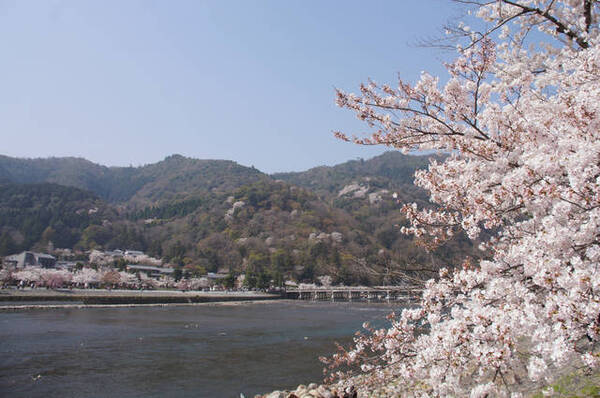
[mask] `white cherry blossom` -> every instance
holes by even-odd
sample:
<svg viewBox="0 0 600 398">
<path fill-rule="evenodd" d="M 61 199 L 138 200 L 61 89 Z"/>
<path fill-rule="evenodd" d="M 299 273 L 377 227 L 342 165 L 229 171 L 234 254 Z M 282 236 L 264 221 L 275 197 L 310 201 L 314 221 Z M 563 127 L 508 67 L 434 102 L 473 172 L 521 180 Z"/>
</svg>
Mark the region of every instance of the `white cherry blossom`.
<svg viewBox="0 0 600 398">
<path fill-rule="evenodd" d="M 407 309 L 393 317 L 388 330 L 372 330 L 355 338 L 356 347 L 333 356 L 328 362 L 333 369 L 349 364 L 363 370 L 362 388 L 370 390 L 384 386 L 399 395 L 426 396 L 519 396 L 526 377 L 543 384 L 553 377 L 552 370 L 579 358 L 585 366 L 594 367 L 599 362 L 596 348 L 600 335 L 600 58 L 598 15 L 600 5 L 594 1 L 507 0 L 479 1 L 466 1 L 491 28 L 481 33 L 459 27 L 472 41 L 458 48 L 458 58 L 447 66 L 450 79 L 441 87 L 439 78 L 424 73 L 414 85 L 400 80 L 396 87 L 369 82 L 360 86 L 360 95 L 337 91 L 337 105 L 351 110 L 373 130 L 361 138 L 335 133 L 339 138 L 363 144 L 379 144 L 405 151 L 432 150 L 448 154 L 445 161 L 431 163 L 428 169 L 415 173 L 415 184 L 429 191 L 434 207 L 420 210 L 414 203 L 402 207 L 411 225 L 402 229 L 434 246 L 461 232 L 481 241 L 483 261 L 467 260 L 452 271 L 441 270 L 439 280 L 427 282 L 418 309 Z M 532 47 L 532 28 L 546 34 L 547 40 Z M 530 352 L 527 360 L 518 351 L 525 348 Z M 353 373 L 332 374 L 343 380 Z"/>
</svg>

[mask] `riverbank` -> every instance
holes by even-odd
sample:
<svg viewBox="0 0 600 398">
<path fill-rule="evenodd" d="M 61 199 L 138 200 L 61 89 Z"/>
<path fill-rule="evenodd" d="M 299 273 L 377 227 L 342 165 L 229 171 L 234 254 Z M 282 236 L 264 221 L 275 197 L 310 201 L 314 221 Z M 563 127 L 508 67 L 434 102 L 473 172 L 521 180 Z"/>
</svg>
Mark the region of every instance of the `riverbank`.
<svg viewBox="0 0 600 398">
<path fill-rule="evenodd" d="M 28 307 L 28 303 L 35 303 L 35 307 L 44 307 L 48 303 L 47 307 L 60 305 L 56 303 L 70 303 L 70 306 L 79 308 L 92 305 L 115 306 L 185 304 L 236 302 L 271 300 L 281 299 L 280 295 L 257 292 L 227 292 L 219 291 L 211 292 L 193 291 L 153 290 L 140 291 L 126 290 L 82 289 L 0 289 L 0 309 L 14 307 L 24 308 Z"/>
<path fill-rule="evenodd" d="M 75 309 L 98 308 L 122 308 L 145 307 L 172 307 L 201 306 L 228 306 L 251 305 L 266 303 L 272 303 L 276 302 L 275 300 L 250 300 L 199 302 L 195 303 L 165 303 L 143 304 L 28 304 L 6 305 L 0 304 L 0 312 L 5 311 L 12 311 L 57 309 Z M 276 301 L 281 302 L 281 299 Z"/>
<path fill-rule="evenodd" d="M 317 385 L 315 382 L 308 385 L 300 385 L 294 390 L 276 391 L 262 395 L 258 394 L 253 397 L 255 398 L 358 398 L 358 393 L 354 387 L 347 387 L 347 388 L 322 385 Z"/>
</svg>

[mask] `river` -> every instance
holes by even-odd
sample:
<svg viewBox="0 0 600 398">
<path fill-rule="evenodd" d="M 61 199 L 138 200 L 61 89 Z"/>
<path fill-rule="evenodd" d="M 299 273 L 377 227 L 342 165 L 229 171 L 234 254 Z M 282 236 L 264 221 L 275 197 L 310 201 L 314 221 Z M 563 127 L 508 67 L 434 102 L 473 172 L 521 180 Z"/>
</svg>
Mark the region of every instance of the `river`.
<svg viewBox="0 0 600 398">
<path fill-rule="evenodd" d="M 0 312 L 0 396 L 17 397 L 239 397 L 242 392 L 247 397 L 277 389 L 291 389 L 302 383 L 319 382 L 322 378 L 322 366 L 317 357 L 335 352 L 334 342 L 348 343 L 352 334 L 366 321 L 383 324 L 385 316 L 395 308 L 385 304 L 286 302 L 156 307 L 47 309 Z"/>
</svg>

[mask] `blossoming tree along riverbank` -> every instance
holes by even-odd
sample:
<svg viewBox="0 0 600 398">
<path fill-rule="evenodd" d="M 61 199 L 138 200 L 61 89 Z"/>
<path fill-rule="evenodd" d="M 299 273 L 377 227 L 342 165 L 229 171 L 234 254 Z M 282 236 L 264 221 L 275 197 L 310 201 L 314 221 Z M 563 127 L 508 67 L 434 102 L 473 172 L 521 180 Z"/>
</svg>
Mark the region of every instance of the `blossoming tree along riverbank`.
<svg viewBox="0 0 600 398">
<path fill-rule="evenodd" d="M 404 150 L 439 150 L 451 155 L 443 162 L 433 162 L 427 171 L 416 172 L 416 183 L 429 191 L 436 208 L 422 210 L 411 204 L 402 208 L 412 225 L 403 230 L 438 244 L 459 231 L 483 240 L 482 249 L 489 257 L 475 264 L 466 261 L 453 272 L 441 270 L 439 281 L 428 281 L 418 309 L 406 309 L 392 319 L 391 327 L 357 337 L 355 347 L 329 359 L 333 370 L 342 365 L 358 365 L 366 375 L 362 379 L 367 390 L 386 384 L 400 394 L 419 396 L 519 396 L 529 381 L 546 382 L 553 377 L 552 370 L 575 359 L 594 369 L 600 356 L 595 351 L 600 335 L 600 53 L 598 20 L 599 2 L 590 0 L 476 0 L 463 1 L 489 28 L 479 34 L 462 25 L 458 28 L 470 41 L 458 49 L 458 58 L 447 66 L 450 78 L 442 88 L 437 78 L 424 73 L 415 85 L 402 81 L 395 87 L 369 82 L 361 86 L 359 95 L 337 91 L 337 105 L 352 110 L 375 131 L 369 136 L 356 139 L 337 132 L 337 137 L 363 144 L 381 144 Z M 529 350 L 526 354 L 518 352 L 523 345 Z M 336 372 L 343 379 L 351 373 Z M 536 43 L 542 33 L 546 42 Z"/>
</svg>

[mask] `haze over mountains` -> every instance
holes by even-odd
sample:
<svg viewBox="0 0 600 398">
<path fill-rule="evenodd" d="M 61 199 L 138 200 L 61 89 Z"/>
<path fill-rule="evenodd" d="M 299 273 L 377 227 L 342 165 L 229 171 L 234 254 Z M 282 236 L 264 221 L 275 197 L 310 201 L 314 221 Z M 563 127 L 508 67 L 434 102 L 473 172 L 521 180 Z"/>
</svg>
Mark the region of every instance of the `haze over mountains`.
<svg viewBox="0 0 600 398">
<path fill-rule="evenodd" d="M 399 210 L 402 202 L 417 202 L 427 205 L 427 195 L 411 183 L 415 170 L 426 167 L 430 156 L 408 156 L 392 151 L 368 160 L 354 160 L 331 167 L 318 167 L 302 172 L 267 175 L 256 169 L 225 160 L 202 160 L 173 155 L 157 163 L 139 167 L 106 167 L 78 158 L 22 159 L 0 156 L 0 256 L 26 249 L 43 250 L 51 242 L 54 247 L 70 247 L 83 250 L 124 248 L 144 250 L 192 273 L 211 271 L 242 272 L 310 281 L 326 273 L 346 283 L 373 283 L 390 282 L 399 275 L 396 271 L 450 265 L 472 249 L 465 239 L 458 238 L 431 254 L 416 246 L 412 239 L 399 233 L 399 226 L 406 223 Z M 394 192 L 398 193 L 400 203 L 391 197 Z"/>
</svg>

